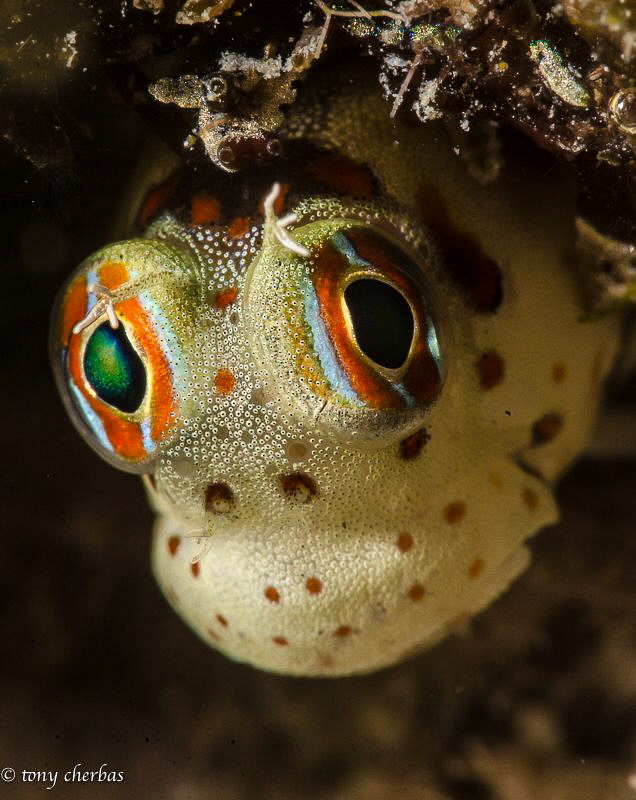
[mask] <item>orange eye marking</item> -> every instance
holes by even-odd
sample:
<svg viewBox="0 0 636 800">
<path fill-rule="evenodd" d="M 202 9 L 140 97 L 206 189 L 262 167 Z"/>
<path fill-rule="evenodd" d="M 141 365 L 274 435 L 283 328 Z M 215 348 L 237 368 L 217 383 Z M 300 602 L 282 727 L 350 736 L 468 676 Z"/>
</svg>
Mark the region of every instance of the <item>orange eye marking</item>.
<svg viewBox="0 0 636 800">
<path fill-rule="evenodd" d="M 116 289 L 127 282 L 129 278 L 128 266 L 122 263 L 109 261 L 104 263 L 100 268 L 99 273 L 100 281 L 103 287 L 112 290 Z"/>
<path fill-rule="evenodd" d="M 367 169 L 348 158 L 338 155 L 326 155 L 309 164 L 308 173 L 315 180 L 324 184 L 330 188 L 357 198 L 369 198 L 373 192 L 373 181 L 371 175 Z"/>
<path fill-rule="evenodd" d="M 150 189 L 142 202 L 137 218 L 137 226 L 144 227 L 153 216 L 165 206 L 173 194 L 176 188 L 176 179 L 172 177 L 158 184 Z"/>
<path fill-rule="evenodd" d="M 228 228 L 228 235 L 233 238 L 240 238 L 249 232 L 250 228 L 250 219 L 247 217 L 236 217 L 230 224 Z"/>
<path fill-rule="evenodd" d="M 230 305 L 231 305 L 236 301 L 238 294 L 238 289 L 235 287 L 228 287 L 217 292 L 215 298 L 214 304 L 217 309 L 224 310 Z"/>
<path fill-rule="evenodd" d="M 345 260 L 334 249 L 327 247 L 319 254 L 314 280 L 314 284 L 326 325 L 339 360 L 356 394 L 373 408 L 398 409 L 403 406 L 403 399 L 383 385 L 375 374 L 366 364 L 362 363 L 353 345 L 342 313 L 340 296 L 338 291 L 341 275 L 341 262 Z"/>
<path fill-rule="evenodd" d="M 132 298 L 121 303 L 116 306 L 124 319 L 132 320 L 135 336 L 152 367 L 149 373 L 150 389 L 153 400 L 151 409 L 152 419 L 151 433 L 154 441 L 158 442 L 163 437 L 176 413 L 177 409 L 173 385 L 173 379 L 171 367 L 154 330 L 149 316 L 143 308 L 138 299 Z"/>
<path fill-rule="evenodd" d="M 94 396 L 86 389 L 81 360 L 80 352 L 81 336 L 73 336 L 68 346 L 68 360 L 69 368 L 73 381 L 83 394 L 93 411 L 99 416 L 109 441 L 117 454 L 122 457 L 131 461 L 142 461 L 147 455 L 139 425 L 114 413 L 107 405 Z"/>
<path fill-rule="evenodd" d="M 192 225 L 197 225 L 217 223 L 220 219 L 221 203 L 217 198 L 205 192 L 201 192 L 195 195 L 191 202 L 190 221 Z"/>
<path fill-rule="evenodd" d="M 216 374 L 214 380 L 216 389 L 221 394 L 226 396 L 230 394 L 234 388 L 236 383 L 236 380 L 233 374 L 227 369 L 221 369 Z"/>
<path fill-rule="evenodd" d="M 405 400 L 393 387 L 390 382 L 362 360 L 353 342 L 344 317 L 340 292 L 342 276 L 348 267 L 347 261 L 330 240 L 320 250 L 317 255 L 313 280 L 322 315 L 338 358 L 354 391 L 369 407 L 386 410 L 404 408 Z M 344 234 L 360 257 L 393 283 L 409 301 L 422 330 L 426 330 L 427 316 L 420 295 L 406 276 L 394 261 L 399 257 L 390 245 L 373 233 L 354 228 Z M 441 376 L 435 361 L 422 335 L 413 344 L 409 367 L 401 380 L 408 391 L 420 404 L 425 405 L 435 398 L 441 386 Z"/>
<path fill-rule="evenodd" d="M 66 347 L 71 337 L 72 329 L 74 325 L 85 317 L 87 312 L 87 294 L 86 277 L 82 275 L 74 279 L 67 291 L 63 299 L 62 318 L 60 328 L 60 343 L 62 347 Z"/>
<path fill-rule="evenodd" d="M 273 209 L 276 214 L 280 215 L 284 208 L 286 196 L 289 192 L 290 186 L 284 183 L 279 183 L 280 188 L 279 193 L 273 204 Z M 264 205 L 264 201 L 269 193 L 268 191 L 263 197 L 259 203 L 258 209 L 261 214 L 265 214 Z"/>
<path fill-rule="evenodd" d="M 148 315 L 137 298 L 132 298 L 116 305 L 116 310 L 123 321 L 129 324 L 142 351 L 151 367 L 148 374 L 150 395 L 152 399 L 150 406 L 152 440 L 158 442 L 164 436 L 176 414 L 176 406 L 171 369 Z M 68 348 L 68 364 L 72 379 L 102 423 L 108 439 L 116 453 L 121 457 L 134 462 L 144 460 L 149 455 L 145 447 L 140 423 L 120 414 L 91 393 L 86 385 L 81 358 L 81 336 L 71 336 Z M 67 324 L 72 328 L 73 318 L 77 311 L 69 312 Z"/>
</svg>

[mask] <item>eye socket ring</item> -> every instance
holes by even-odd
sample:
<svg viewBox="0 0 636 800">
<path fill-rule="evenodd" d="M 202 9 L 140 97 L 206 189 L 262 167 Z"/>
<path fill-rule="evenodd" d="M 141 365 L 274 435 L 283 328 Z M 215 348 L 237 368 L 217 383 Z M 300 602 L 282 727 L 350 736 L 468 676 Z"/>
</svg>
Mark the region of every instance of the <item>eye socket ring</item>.
<svg viewBox="0 0 636 800">
<path fill-rule="evenodd" d="M 158 448 L 172 438 L 181 417 L 180 407 L 188 378 L 183 355 L 185 336 L 164 311 L 177 292 L 186 301 L 185 292 L 194 292 L 188 265 L 179 258 L 179 254 L 157 243 L 144 240 L 132 240 L 104 248 L 82 264 L 61 292 L 52 317 L 50 340 L 51 358 L 59 391 L 75 426 L 91 447 L 113 465 L 128 472 L 143 473 L 150 470 L 158 454 Z"/>
<path fill-rule="evenodd" d="M 256 362 L 264 367 L 264 379 L 278 387 L 279 399 L 296 413 L 346 442 L 378 446 L 416 430 L 440 392 L 444 376 L 435 320 L 434 292 L 429 289 L 422 264 L 407 245 L 378 225 L 369 224 L 368 219 L 333 219 L 313 221 L 294 229 L 294 238 L 310 252 L 309 257 L 300 257 L 271 242 L 252 265 L 247 280 L 244 309 Z"/>
</svg>

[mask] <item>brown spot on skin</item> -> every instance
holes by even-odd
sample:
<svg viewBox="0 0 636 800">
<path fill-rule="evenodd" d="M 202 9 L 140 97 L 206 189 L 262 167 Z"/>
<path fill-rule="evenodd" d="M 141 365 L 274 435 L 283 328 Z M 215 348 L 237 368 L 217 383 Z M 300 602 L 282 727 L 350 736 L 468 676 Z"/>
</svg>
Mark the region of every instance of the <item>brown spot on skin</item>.
<svg viewBox="0 0 636 800">
<path fill-rule="evenodd" d="M 452 277 L 462 290 L 475 310 L 481 313 L 494 313 L 502 303 L 503 297 L 501 272 L 496 262 L 483 252 L 479 240 L 472 234 L 458 229 L 453 220 L 443 197 L 434 187 L 424 184 L 419 188 L 417 200 L 419 210 L 423 220 L 432 228 L 444 249 L 446 266 Z"/>
<path fill-rule="evenodd" d="M 208 486 L 205 493 L 205 510 L 210 513 L 217 514 L 224 514 L 230 512 L 234 506 L 234 496 L 232 491 L 228 484 L 223 482 L 216 482 Z"/>
<path fill-rule="evenodd" d="M 214 379 L 215 387 L 219 393 L 225 396 L 229 395 L 233 390 L 236 384 L 236 380 L 233 374 L 228 369 L 221 369 L 216 374 Z"/>
<path fill-rule="evenodd" d="M 224 616 L 220 614 L 216 614 L 215 617 L 219 624 L 227 628 L 229 624 L 227 620 Z"/>
<path fill-rule="evenodd" d="M 528 487 L 524 487 L 522 491 L 522 497 L 523 501 L 527 508 L 531 511 L 535 510 L 538 506 L 539 500 L 537 493 L 532 489 Z"/>
<path fill-rule="evenodd" d="M 532 446 L 539 446 L 552 441 L 561 430 L 563 426 L 563 419 L 558 413 L 548 413 L 536 421 L 532 426 Z"/>
<path fill-rule="evenodd" d="M 497 488 L 502 488 L 504 484 L 503 478 L 497 473 L 490 473 L 489 480 L 492 485 Z"/>
<path fill-rule="evenodd" d="M 493 349 L 482 354 L 477 361 L 476 365 L 480 386 L 484 390 L 490 390 L 494 388 L 502 382 L 505 374 L 505 365 L 501 356 Z"/>
<path fill-rule="evenodd" d="M 180 545 L 181 539 L 180 537 L 175 535 L 170 537 L 167 542 L 168 550 L 171 556 L 175 556 L 178 550 Z"/>
<path fill-rule="evenodd" d="M 480 557 L 476 557 L 469 567 L 468 570 L 468 575 L 470 579 L 475 579 L 479 577 L 482 573 L 485 567 L 485 561 Z"/>
<path fill-rule="evenodd" d="M 329 656 L 320 657 L 319 664 L 321 667 L 329 669 L 335 666 L 335 661 Z"/>
<path fill-rule="evenodd" d="M 228 287 L 217 292 L 215 296 L 214 304 L 217 309 L 224 310 L 229 306 L 236 302 L 238 294 L 238 289 L 235 287 Z"/>
<path fill-rule="evenodd" d="M 457 524 L 464 518 L 466 511 L 466 506 L 464 502 L 460 501 L 455 501 L 448 504 L 444 509 L 444 517 L 449 524 Z"/>
<path fill-rule="evenodd" d="M 348 636 L 352 633 L 352 628 L 348 625 L 341 625 L 333 632 L 333 636 L 339 638 L 344 638 Z"/>
<path fill-rule="evenodd" d="M 554 382 L 558 384 L 562 383 L 565 379 L 567 370 L 565 365 L 561 362 L 556 362 L 552 368 L 552 377 Z"/>
<path fill-rule="evenodd" d="M 369 198 L 373 192 L 373 179 L 371 174 L 367 169 L 348 158 L 338 155 L 326 155 L 308 164 L 307 172 L 314 180 L 327 186 L 332 189 L 355 198 Z"/>
<path fill-rule="evenodd" d="M 231 238 L 239 238 L 247 234 L 250 229 L 250 219 L 247 217 L 238 217 L 233 220 L 228 227 L 227 232 Z"/>
<path fill-rule="evenodd" d="M 276 215 L 280 215 L 284 208 L 285 200 L 290 188 L 288 184 L 284 183 L 280 183 L 280 190 L 278 195 L 273 204 L 273 209 Z M 265 214 L 264 201 L 269 194 L 269 190 L 263 197 L 259 203 L 258 209 L 261 214 Z"/>
<path fill-rule="evenodd" d="M 192 574 L 195 578 L 199 576 L 200 570 L 200 566 L 199 562 L 195 562 L 190 564 L 190 569 Z"/>
<path fill-rule="evenodd" d="M 396 541 L 396 545 L 400 552 L 405 553 L 412 549 L 413 543 L 413 538 L 411 534 L 404 532 L 406 533 L 400 533 Z"/>
<path fill-rule="evenodd" d="M 298 472 L 279 476 L 279 478 L 283 492 L 288 498 L 300 503 L 305 504 L 309 503 L 317 496 L 317 487 L 313 479 L 306 474 Z"/>
<path fill-rule="evenodd" d="M 318 578 L 314 577 L 309 577 L 306 582 L 305 587 L 309 594 L 315 595 L 320 594 L 322 590 L 322 582 Z"/>
<path fill-rule="evenodd" d="M 217 642 L 221 642 L 222 638 L 214 631 L 210 629 L 207 629 L 206 632 L 208 636 L 212 639 Z"/>
<path fill-rule="evenodd" d="M 420 582 L 416 582 L 408 589 L 407 594 L 410 599 L 415 602 L 422 600 L 426 593 L 426 589 Z"/>
<path fill-rule="evenodd" d="M 406 460 L 412 460 L 418 457 L 425 444 L 430 440 L 430 436 L 425 428 L 415 432 L 401 441 L 399 446 L 400 450 L 400 456 Z"/>
<path fill-rule="evenodd" d="M 273 637 L 272 641 L 276 644 L 280 646 L 286 646 L 288 645 L 288 641 L 285 637 L 281 636 L 275 636 L 277 637 Z"/>
<path fill-rule="evenodd" d="M 221 206 L 219 199 L 205 192 L 201 192 L 192 199 L 190 215 L 190 221 L 192 225 L 208 225 L 214 223 L 219 223 Z"/>
<path fill-rule="evenodd" d="M 277 589 L 273 586 L 269 586 L 265 589 L 264 594 L 267 599 L 268 600 L 273 603 L 280 603 L 280 595 Z"/>
</svg>

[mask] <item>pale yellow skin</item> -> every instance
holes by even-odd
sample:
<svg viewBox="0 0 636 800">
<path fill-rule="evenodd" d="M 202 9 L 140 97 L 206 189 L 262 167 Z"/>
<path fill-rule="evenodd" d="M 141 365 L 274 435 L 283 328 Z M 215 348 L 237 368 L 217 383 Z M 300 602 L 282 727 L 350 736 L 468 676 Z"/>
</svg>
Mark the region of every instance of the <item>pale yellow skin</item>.
<svg viewBox="0 0 636 800">
<path fill-rule="evenodd" d="M 332 93 L 328 108 L 300 103 L 291 113 L 286 136 L 308 135 L 357 161 L 370 164 L 388 194 L 412 209 L 422 181 L 439 190 L 458 228 L 471 234 L 502 271 L 504 302 L 495 314 L 474 314 L 451 283 L 440 281 L 434 269 L 429 277 L 440 321 L 446 377 L 441 393 L 423 420 L 431 438 L 415 460 L 400 457 L 399 437 L 389 434 L 371 447 L 336 434 L 307 410 L 260 349 L 269 311 L 249 307 L 254 288 L 243 285 L 265 273 L 263 258 L 285 257 L 280 245 L 267 238 L 262 253 L 244 253 L 244 266 L 218 267 L 226 244 L 218 237 L 210 255 L 192 233 L 165 219 L 151 228 L 148 237 L 178 236 L 194 250 L 210 294 L 231 284 L 240 290 L 234 317 L 211 306 L 198 307 L 186 352 L 186 372 L 193 377 L 187 413 L 174 440 L 162 450 L 154 468 L 155 486 L 147 484 L 150 500 L 158 514 L 153 537 L 152 564 L 158 582 L 174 608 L 202 639 L 231 657 L 267 670 L 296 675 L 333 676 L 367 672 L 387 666 L 443 637 L 501 593 L 529 561 L 524 540 L 558 518 L 551 484 L 584 447 L 596 414 L 604 377 L 613 363 L 618 340 L 618 321 L 612 317 L 585 323 L 574 271 L 568 261 L 573 238 L 574 198 L 569 183 L 557 174 L 530 175 L 509 163 L 496 182 L 484 187 L 471 178 L 441 129 L 431 125 L 408 129 L 389 119 L 386 103 L 373 93 L 351 88 Z M 481 354 L 495 350 L 503 360 L 506 372 L 500 384 L 484 391 L 476 367 Z M 314 498 L 285 496 L 277 476 L 296 471 L 310 475 L 319 489 Z M 232 487 L 234 505 L 213 515 L 203 509 L 204 486 L 221 481 Z M 550 443 L 531 446 L 531 427 L 547 413 L 559 414 L 565 424 Z M 325 205 L 304 204 L 301 223 L 288 231 L 301 245 L 308 235 L 305 227 Z M 221 368 L 233 372 L 237 384 L 227 397 L 215 390 L 214 377 Z M 406 221 L 402 229 L 409 241 L 428 236 Z"/>
</svg>

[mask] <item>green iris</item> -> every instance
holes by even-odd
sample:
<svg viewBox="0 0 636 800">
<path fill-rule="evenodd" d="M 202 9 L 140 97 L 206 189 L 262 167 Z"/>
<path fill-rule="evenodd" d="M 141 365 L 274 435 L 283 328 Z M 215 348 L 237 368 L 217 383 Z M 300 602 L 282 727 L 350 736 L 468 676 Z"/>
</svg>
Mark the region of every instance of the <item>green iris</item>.
<svg viewBox="0 0 636 800">
<path fill-rule="evenodd" d="M 130 413 L 138 409 L 143 399 L 146 389 L 146 372 L 142 361 L 130 342 L 122 324 L 114 329 L 106 322 L 96 329 L 88 341 L 84 352 L 83 367 L 87 379 L 100 399 L 123 412 Z"/>
</svg>

